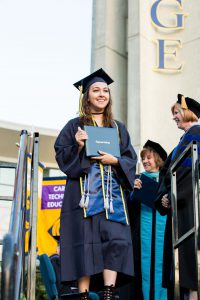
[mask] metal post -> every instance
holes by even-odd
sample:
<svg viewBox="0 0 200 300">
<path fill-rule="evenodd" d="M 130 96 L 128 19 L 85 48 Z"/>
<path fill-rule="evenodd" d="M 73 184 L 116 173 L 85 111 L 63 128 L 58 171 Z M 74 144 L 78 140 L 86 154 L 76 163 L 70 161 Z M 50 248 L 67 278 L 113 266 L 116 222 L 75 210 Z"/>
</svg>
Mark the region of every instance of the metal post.
<svg viewBox="0 0 200 300">
<path fill-rule="evenodd" d="M 36 263 L 37 253 L 36 249 L 37 245 L 36 243 L 37 235 L 37 214 L 38 192 L 38 175 L 39 153 L 39 133 L 34 133 L 33 142 L 32 163 L 32 168 L 31 173 L 32 171 L 31 182 L 31 188 L 30 203 L 31 207 L 30 222 L 30 230 L 31 228 L 30 237 L 30 249 L 28 265 L 28 273 L 27 294 L 27 299 L 30 300 L 35 300 L 35 295 L 36 273 Z"/>
<path fill-rule="evenodd" d="M 198 253 L 200 249 L 198 249 L 199 233 L 199 215 L 200 217 L 199 210 L 199 184 L 199 169 L 198 152 L 198 148 L 197 144 L 193 144 L 192 147 L 192 173 L 193 193 L 193 201 L 194 213 L 195 239 L 195 245 L 196 265 L 196 273 L 198 284 L 198 300 L 200 300 L 200 253 L 198 256 Z"/>
<path fill-rule="evenodd" d="M 26 130 L 21 131 L 20 145 L 15 180 L 13 201 L 12 203 L 11 216 L 9 228 L 9 232 L 3 240 L 3 249 L 2 276 L 2 289 L 1 294 L 2 300 L 18 300 L 20 297 L 22 277 L 23 270 L 22 265 L 22 259 L 24 230 L 24 207 L 25 203 L 24 192 L 24 180 L 26 172 L 27 145 L 28 143 L 28 134 Z M 6 287 L 9 286 L 9 289 Z"/>
<path fill-rule="evenodd" d="M 180 300 L 180 293 L 179 270 L 179 264 L 178 249 L 181 244 L 193 234 L 195 242 L 195 247 L 194 252 L 195 250 L 196 266 L 196 274 L 198 286 L 198 300 L 200 300 L 200 258 L 198 254 L 199 228 L 200 205 L 199 202 L 199 171 L 198 150 L 198 146 L 196 142 L 192 141 L 176 161 L 175 161 L 170 170 L 171 174 L 171 194 L 172 216 L 172 236 L 173 250 L 174 272 L 174 285 L 175 283 L 174 298 L 176 300 Z M 193 208 L 194 222 L 194 226 L 185 233 L 180 237 L 178 235 L 178 226 L 177 203 L 177 194 L 176 171 L 181 165 L 185 158 L 191 154 L 192 160 L 192 178 L 193 200 Z"/>
<path fill-rule="evenodd" d="M 172 186 L 171 191 L 171 195 L 172 215 L 172 240 L 173 246 L 178 238 L 178 226 L 177 207 L 177 200 L 176 202 L 177 196 L 176 176 L 176 173 L 173 173 L 171 177 L 171 186 Z M 180 299 L 179 277 L 179 267 L 178 252 L 178 248 L 173 248 L 173 256 L 174 276 L 174 287 L 175 299 Z"/>
</svg>

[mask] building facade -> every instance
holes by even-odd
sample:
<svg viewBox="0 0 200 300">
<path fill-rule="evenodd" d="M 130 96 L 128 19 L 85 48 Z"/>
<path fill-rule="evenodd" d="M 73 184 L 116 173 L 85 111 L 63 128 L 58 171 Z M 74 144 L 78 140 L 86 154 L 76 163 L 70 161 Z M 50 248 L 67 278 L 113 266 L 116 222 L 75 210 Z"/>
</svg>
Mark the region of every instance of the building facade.
<svg viewBox="0 0 200 300">
<path fill-rule="evenodd" d="M 169 153 L 176 144 L 183 133 L 176 128 L 176 124 L 172 121 L 171 106 L 177 101 L 177 94 L 180 93 L 200 101 L 200 20 L 200 7 L 196 0 L 153 0 L 149 1 L 129 0 L 93 0 L 93 21 L 91 72 L 101 67 L 105 69 L 115 81 L 112 85 L 113 104 L 115 117 L 126 124 L 130 133 L 133 145 L 138 151 L 148 138 L 162 144 Z"/>
</svg>

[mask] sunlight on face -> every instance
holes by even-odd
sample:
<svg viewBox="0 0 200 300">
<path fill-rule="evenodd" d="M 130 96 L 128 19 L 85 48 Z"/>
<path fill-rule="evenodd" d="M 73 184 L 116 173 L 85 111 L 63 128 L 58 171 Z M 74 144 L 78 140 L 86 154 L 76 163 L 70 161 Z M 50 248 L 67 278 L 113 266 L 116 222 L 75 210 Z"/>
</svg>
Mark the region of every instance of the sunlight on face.
<svg viewBox="0 0 200 300">
<path fill-rule="evenodd" d="M 175 108 L 173 112 L 173 119 L 176 123 L 178 128 L 183 129 L 184 129 L 184 126 L 183 117 L 179 109 L 177 108 Z"/>
<path fill-rule="evenodd" d="M 110 96 L 109 89 L 106 83 L 104 82 L 96 82 L 92 84 L 89 89 L 89 99 L 91 110 L 91 112 L 103 112 L 105 108 L 109 102 Z"/>
<path fill-rule="evenodd" d="M 142 163 L 144 168 L 146 172 L 156 172 L 160 169 L 159 168 L 156 163 L 155 160 L 155 159 L 154 155 L 152 151 L 146 151 L 146 152 L 142 158 Z"/>
</svg>

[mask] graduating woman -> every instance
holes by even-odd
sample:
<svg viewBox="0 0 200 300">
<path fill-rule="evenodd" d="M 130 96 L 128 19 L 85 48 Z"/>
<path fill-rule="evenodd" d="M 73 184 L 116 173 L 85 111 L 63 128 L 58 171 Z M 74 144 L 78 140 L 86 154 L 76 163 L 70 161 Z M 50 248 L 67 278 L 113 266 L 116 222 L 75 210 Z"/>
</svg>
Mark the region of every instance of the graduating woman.
<svg viewBox="0 0 200 300">
<path fill-rule="evenodd" d="M 198 123 L 198 119 L 200 116 L 200 103 L 188 97 L 178 94 L 178 99 L 171 109 L 173 115 L 173 119 L 176 123 L 178 128 L 184 131 L 179 143 L 174 149 L 167 159 L 164 166 L 161 171 L 161 181 L 155 206 L 162 215 L 167 215 L 167 219 L 165 236 L 164 257 L 163 268 L 164 270 L 163 285 L 169 288 L 173 282 L 172 249 L 172 236 L 170 200 L 171 191 L 170 168 L 192 140 L 198 141 L 198 154 L 200 158 L 200 126 Z M 181 236 L 194 226 L 193 202 L 192 179 L 192 172 L 191 157 L 188 157 L 181 165 L 177 171 L 177 203 L 179 236 Z M 197 263 L 195 255 L 194 236 L 192 235 L 182 245 L 179 249 L 179 274 L 180 286 L 183 290 L 187 289 L 190 300 L 197 299 L 197 290 L 198 286 L 196 270 L 196 263 Z"/>
<path fill-rule="evenodd" d="M 131 201 L 129 210 L 132 225 L 134 256 L 136 283 L 135 284 L 137 299 L 152 300 L 167 300 L 167 290 L 162 287 L 162 277 L 163 255 L 164 234 L 166 222 L 166 217 L 161 216 L 155 209 L 154 202 L 157 194 L 159 177 L 159 170 L 163 165 L 167 157 L 167 154 L 160 144 L 152 141 L 148 140 L 143 147 L 143 149 L 140 154 L 142 163 L 145 171 L 140 174 L 139 178 L 135 179 L 134 186 L 134 190 L 131 194 L 130 199 Z"/>
<path fill-rule="evenodd" d="M 60 168 L 68 177 L 61 214 L 61 227 L 60 231 L 61 241 L 61 281 L 77 280 L 81 299 L 88 299 L 88 293 L 91 280 L 99 273 L 103 273 L 104 290 L 103 299 L 114 299 L 113 292 L 119 274 L 126 276 L 134 276 L 131 235 L 125 197 L 124 188 L 133 189 L 133 185 L 137 160 L 136 154 L 131 144 L 129 135 L 124 125 L 120 122 L 113 119 L 111 107 L 112 103 L 109 86 L 114 81 L 101 69 L 74 84 L 84 95 L 80 102 L 80 116 L 69 121 L 61 131 L 55 143 L 56 159 Z M 108 153 L 100 151 L 100 155 L 92 158 L 86 156 L 85 142 L 88 138 L 84 125 L 116 128 L 118 134 L 120 157 L 116 157 Z"/>
</svg>

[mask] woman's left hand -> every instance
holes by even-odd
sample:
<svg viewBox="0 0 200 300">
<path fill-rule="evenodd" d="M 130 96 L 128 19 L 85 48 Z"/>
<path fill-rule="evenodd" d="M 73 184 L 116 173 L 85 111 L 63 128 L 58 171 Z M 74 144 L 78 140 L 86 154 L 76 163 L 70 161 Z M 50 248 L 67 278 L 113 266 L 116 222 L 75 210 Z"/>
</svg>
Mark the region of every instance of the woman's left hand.
<svg viewBox="0 0 200 300">
<path fill-rule="evenodd" d="M 92 157 L 91 158 L 99 161 L 103 164 L 110 165 L 114 165 L 114 166 L 118 165 L 118 159 L 112 155 L 108 153 L 101 151 L 99 151 L 100 156 Z"/>
</svg>

